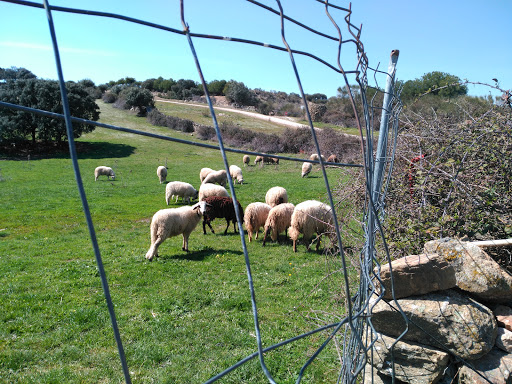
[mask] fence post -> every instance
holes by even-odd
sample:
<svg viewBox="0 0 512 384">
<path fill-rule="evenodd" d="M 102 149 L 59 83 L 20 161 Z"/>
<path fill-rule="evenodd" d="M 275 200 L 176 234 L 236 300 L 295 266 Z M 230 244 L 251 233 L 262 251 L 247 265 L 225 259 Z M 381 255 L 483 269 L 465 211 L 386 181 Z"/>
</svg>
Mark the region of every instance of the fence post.
<svg viewBox="0 0 512 384">
<path fill-rule="evenodd" d="M 379 195 L 382 185 L 382 180 L 384 165 L 386 161 L 387 151 L 387 141 L 389 130 L 388 126 L 392 99 L 394 81 L 396 69 L 396 65 L 399 54 L 399 50 L 391 50 L 390 62 L 388 68 L 388 73 L 384 95 L 377 148 L 375 158 L 372 188 L 372 200 L 376 206 L 379 199 Z"/>
</svg>

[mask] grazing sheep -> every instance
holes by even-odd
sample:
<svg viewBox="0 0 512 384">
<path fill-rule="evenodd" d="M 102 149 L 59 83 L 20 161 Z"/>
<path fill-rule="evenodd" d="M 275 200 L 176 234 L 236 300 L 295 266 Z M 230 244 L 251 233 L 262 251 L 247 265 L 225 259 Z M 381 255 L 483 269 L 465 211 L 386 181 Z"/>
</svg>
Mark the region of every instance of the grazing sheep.
<svg viewBox="0 0 512 384">
<path fill-rule="evenodd" d="M 208 174 L 214 171 L 213 169 L 205 167 L 200 170 L 200 181 L 202 184 L 204 180 Z"/>
<path fill-rule="evenodd" d="M 319 158 L 319 157 L 317 153 L 315 153 L 310 156 L 310 160 L 317 160 L 318 162 Z M 321 157 L 322 159 L 325 163 L 325 158 L 322 154 Z"/>
<path fill-rule="evenodd" d="M 243 158 L 243 162 L 244 166 L 248 166 L 250 162 L 250 157 L 248 155 L 244 155 Z"/>
<path fill-rule="evenodd" d="M 190 203 L 191 198 L 193 200 L 198 198 L 198 191 L 190 184 L 185 182 L 177 181 L 171 181 L 166 186 L 165 197 L 167 205 L 169 205 L 169 203 L 175 196 L 177 203 L 180 196 L 183 202 Z"/>
<path fill-rule="evenodd" d="M 233 180 L 233 181 L 237 181 L 239 184 L 243 184 L 243 182 L 242 169 L 239 167 L 235 165 L 231 165 L 229 168 L 230 175 Z"/>
<path fill-rule="evenodd" d="M 332 154 L 328 157 L 327 161 L 330 162 L 334 163 L 338 163 L 338 159 L 336 155 L 334 154 Z"/>
<path fill-rule="evenodd" d="M 261 162 L 262 164 L 260 165 L 267 164 L 279 164 L 279 158 L 264 156 L 257 156 L 255 159 L 254 163 L 256 166 L 256 164 Z"/>
<path fill-rule="evenodd" d="M 106 175 L 108 180 L 109 179 L 112 178 L 113 181 L 115 178 L 115 174 L 111 167 L 104 166 L 98 166 L 95 170 L 94 175 L 95 173 L 95 181 L 97 181 L 99 176 L 102 175 Z"/>
<path fill-rule="evenodd" d="M 288 197 L 286 189 L 282 187 L 277 186 L 269 189 L 266 194 L 265 199 L 266 204 L 271 205 L 269 206 L 273 207 L 279 204 L 286 203 L 288 202 Z"/>
<path fill-rule="evenodd" d="M 157 169 L 157 175 L 159 179 L 160 183 L 161 184 L 165 182 L 166 181 L 167 173 L 167 168 L 164 166 L 159 166 Z"/>
<path fill-rule="evenodd" d="M 151 246 L 146 254 L 145 258 L 151 261 L 155 256 L 158 257 L 158 248 L 167 238 L 183 234 L 183 241 L 182 250 L 188 251 L 188 239 L 191 233 L 195 228 L 203 215 L 205 204 L 200 202 L 192 206 L 185 206 L 177 208 L 162 209 L 156 212 L 153 216 L 150 227 L 151 239 Z"/>
<path fill-rule="evenodd" d="M 264 227 L 264 234 L 263 241 L 262 245 L 265 246 L 266 240 L 270 232 L 270 234 L 272 241 L 276 241 L 278 239 L 279 233 L 285 231 L 287 236 L 287 231 L 291 224 L 291 219 L 293 212 L 295 208 L 294 204 L 290 203 L 284 203 L 278 205 L 271 209 L 266 220 Z"/>
<path fill-rule="evenodd" d="M 227 172 L 224 170 L 219 170 L 217 171 L 213 171 L 208 174 L 202 182 L 202 184 L 209 183 L 222 185 L 220 186 L 226 186 L 227 180 Z"/>
<path fill-rule="evenodd" d="M 226 234 L 230 224 L 230 221 L 233 221 L 235 234 L 237 231 L 236 227 L 237 221 L 236 213 L 234 207 L 233 200 L 229 197 L 211 196 L 202 201 L 205 203 L 205 210 L 203 214 L 203 233 L 206 234 L 205 225 L 208 225 L 213 234 L 215 233 L 210 223 L 216 218 L 225 218 L 227 222 L 227 226 L 224 232 Z M 238 203 L 239 211 L 242 218 L 244 214 L 243 209 L 239 201 Z"/>
<path fill-rule="evenodd" d="M 315 200 L 309 200 L 301 203 L 296 206 L 291 218 L 291 225 L 289 231 L 289 235 L 293 242 L 293 251 L 296 252 L 296 244 L 300 233 L 302 233 L 305 244 L 306 243 L 308 252 L 310 247 L 309 241 L 314 233 L 318 234 L 318 239 L 316 249 L 318 251 L 320 243 L 320 238 L 322 234 L 328 232 L 333 224 L 333 215 L 330 206 Z"/>
<path fill-rule="evenodd" d="M 199 201 L 203 201 L 206 198 L 212 196 L 220 196 L 229 197 L 228 191 L 223 187 L 219 185 L 209 183 L 201 184 L 201 185 L 199 189 Z"/>
<path fill-rule="evenodd" d="M 264 226 L 268 215 L 271 209 L 270 205 L 260 202 L 255 202 L 249 204 L 246 208 L 244 216 L 244 224 L 247 230 L 249 241 L 250 243 L 252 240 L 253 231 L 256 233 L 256 240 L 258 237 L 259 229 Z"/>
<path fill-rule="evenodd" d="M 304 162 L 302 166 L 302 172 L 301 176 L 304 178 L 305 177 L 311 172 L 312 168 L 312 163 L 306 162 Z"/>
</svg>

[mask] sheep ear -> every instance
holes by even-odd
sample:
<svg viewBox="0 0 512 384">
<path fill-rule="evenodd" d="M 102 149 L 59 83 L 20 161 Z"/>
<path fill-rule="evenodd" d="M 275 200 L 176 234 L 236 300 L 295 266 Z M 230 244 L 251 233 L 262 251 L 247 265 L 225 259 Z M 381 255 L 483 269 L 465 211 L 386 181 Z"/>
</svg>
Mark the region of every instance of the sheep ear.
<svg viewBox="0 0 512 384">
<path fill-rule="evenodd" d="M 201 201 L 197 203 L 191 208 L 194 210 L 199 209 L 199 212 L 202 214 L 204 214 L 206 205 L 207 203 L 203 201 Z"/>
</svg>

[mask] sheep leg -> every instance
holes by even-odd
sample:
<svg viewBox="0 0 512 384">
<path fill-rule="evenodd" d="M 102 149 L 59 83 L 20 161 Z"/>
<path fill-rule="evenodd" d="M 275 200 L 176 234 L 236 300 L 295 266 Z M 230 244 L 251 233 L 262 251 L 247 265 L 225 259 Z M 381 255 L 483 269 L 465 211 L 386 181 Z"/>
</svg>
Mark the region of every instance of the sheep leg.
<svg viewBox="0 0 512 384">
<path fill-rule="evenodd" d="M 154 257 L 158 257 L 158 248 L 161 243 L 166 239 L 164 239 L 161 237 L 157 237 L 155 241 L 153 242 L 152 243 L 145 257 L 147 259 L 151 262 Z"/>
<path fill-rule="evenodd" d="M 208 225 L 212 233 L 215 233 L 210 223 L 210 221 L 204 218 L 203 219 L 203 233 L 206 234 L 206 229 L 205 229 L 206 224 Z"/>
<path fill-rule="evenodd" d="M 262 245 L 265 246 L 266 240 L 267 237 L 269 232 L 270 232 L 270 227 L 268 228 L 264 231 L 264 233 Z"/>
<path fill-rule="evenodd" d="M 184 232 L 183 234 L 183 243 L 182 250 L 188 252 L 188 240 L 190 233 L 185 234 Z"/>
<path fill-rule="evenodd" d="M 321 236 L 318 236 L 317 245 L 316 244 L 316 249 L 317 253 L 319 251 L 320 243 Z"/>
<path fill-rule="evenodd" d="M 224 232 L 225 236 L 226 235 L 230 224 L 230 220 L 226 219 L 227 223 L 227 226 Z M 236 229 L 235 227 L 235 231 L 236 233 Z"/>
<path fill-rule="evenodd" d="M 296 240 L 293 240 L 293 251 L 296 252 L 297 252 L 296 244 Z"/>
<path fill-rule="evenodd" d="M 306 245 L 306 249 L 308 253 L 310 251 L 310 247 L 312 243 L 311 244 L 310 239 L 306 240 L 304 237 L 304 241 Z"/>
</svg>

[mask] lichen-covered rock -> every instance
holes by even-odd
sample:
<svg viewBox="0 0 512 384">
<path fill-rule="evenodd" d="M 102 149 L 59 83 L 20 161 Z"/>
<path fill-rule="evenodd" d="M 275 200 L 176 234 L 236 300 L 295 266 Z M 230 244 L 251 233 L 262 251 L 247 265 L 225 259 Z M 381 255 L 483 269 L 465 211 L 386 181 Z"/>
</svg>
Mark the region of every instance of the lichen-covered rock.
<svg viewBox="0 0 512 384">
<path fill-rule="evenodd" d="M 403 337 L 403 341 L 412 341 L 449 351 L 455 355 L 468 360 L 478 359 L 490 351 L 494 346 L 497 333 L 497 326 L 495 318 L 491 310 L 483 305 L 452 290 L 448 290 L 437 293 L 397 300 L 398 306 L 393 300 L 388 303 L 383 300 L 371 304 L 372 312 L 371 322 L 377 331 L 389 336 L 397 337 L 406 330 L 406 324 L 402 315 L 399 311 L 399 306 L 410 321 L 408 331 Z"/>
<path fill-rule="evenodd" d="M 392 377 L 393 373 L 393 362 L 394 364 L 394 375 L 396 379 L 413 384 L 427 384 L 436 383 L 442 377 L 447 366 L 450 360 L 449 354 L 445 352 L 423 345 L 401 341 L 397 341 L 393 338 L 378 333 L 377 339 L 373 347 L 373 365 L 382 374 Z"/>
<path fill-rule="evenodd" d="M 464 242 L 454 239 L 445 238 L 428 242 L 424 246 L 424 253 L 428 255 L 431 254 L 440 254 L 455 270 L 455 275 L 457 283 L 457 287 L 470 293 L 474 297 L 480 301 L 492 303 L 510 303 L 512 296 L 512 277 L 504 270 L 489 256 L 479 247 L 469 242 Z"/>
<path fill-rule="evenodd" d="M 488 354 L 477 360 L 470 363 L 474 369 L 467 366 L 462 367 L 459 373 L 459 384 L 512 384 L 512 378 L 511 374 L 512 368 L 512 356 L 494 347 Z"/>
<path fill-rule="evenodd" d="M 387 264 L 380 265 L 380 276 L 382 283 L 377 286 L 380 292 L 384 286 L 384 299 L 393 299 L 392 293 L 391 274 L 392 271 L 394 292 L 396 299 L 424 294 L 436 291 L 450 289 L 456 286 L 455 270 L 445 258 L 436 254 L 427 255 L 423 254 L 421 255 L 411 255 L 392 261 L 391 266 Z M 378 272 L 376 267 L 375 272 Z"/>
</svg>

